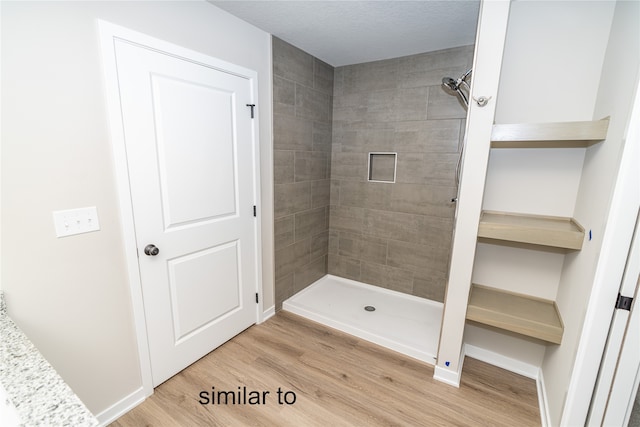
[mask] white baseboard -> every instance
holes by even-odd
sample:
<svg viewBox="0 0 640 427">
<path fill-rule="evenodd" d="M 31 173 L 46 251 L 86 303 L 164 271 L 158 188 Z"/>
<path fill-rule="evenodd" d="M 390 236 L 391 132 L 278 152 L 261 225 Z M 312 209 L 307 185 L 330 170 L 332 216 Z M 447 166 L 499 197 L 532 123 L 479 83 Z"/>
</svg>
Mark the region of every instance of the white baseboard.
<svg viewBox="0 0 640 427">
<path fill-rule="evenodd" d="M 542 427 L 547 427 L 552 425 L 550 421 L 548 402 L 542 371 L 539 367 L 519 361 L 485 349 L 471 345 L 465 343 L 464 348 L 464 354 L 470 357 L 535 380 L 536 384 L 541 422 Z"/>
<path fill-rule="evenodd" d="M 464 362 L 466 348 L 463 344 L 459 360 L 459 364 L 457 372 L 437 365 L 436 365 L 434 369 L 434 379 L 441 382 L 451 385 L 457 388 L 461 387 L 460 386 L 460 380 Z"/>
<path fill-rule="evenodd" d="M 264 322 L 270 318 L 275 315 L 275 305 L 274 305 L 264 311 L 262 315 L 262 320 L 258 323 L 260 323 Z"/>
<path fill-rule="evenodd" d="M 434 379 L 443 383 L 451 385 L 459 389 L 460 383 L 460 376 L 461 378 L 460 372 L 453 371 L 436 365 L 434 369 Z M 461 360 L 460 366 L 462 366 L 462 362 Z"/>
<path fill-rule="evenodd" d="M 144 389 L 141 387 L 132 393 L 96 415 L 100 426 L 105 426 L 111 423 L 144 401 L 147 397 L 144 392 Z"/>
<path fill-rule="evenodd" d="M 513 359 L 491 351 L 482 348 L 467 344 L 464 344 L 464 354 L 467 356 L 518 374 L 536 380 L 538 379 L 539 367 Z"/>
<path fill-rule="evenodd" d="M 548 398 L 546 393 L 546 389 L 542 369 L 539 370 L 536 380 L 541 421 L 541 427 L 548 427 L 552 426 L 550 418 L 550 413 L 548 403 Z"/>
<path fill-rule="evenodd" d="M 457 388 L 460 388 L 460 378 L 462 375 L 462 365 L 464 365 L 464 358 L 466 349 L 463 344 L 460 354 L 460 361 L 458 365 L 458 370 L 456 371 L 442 367 L 437 365 L 433 370 L 433 379 L 441 382 L 447 384 L 451 385 Z"/>
</svg>

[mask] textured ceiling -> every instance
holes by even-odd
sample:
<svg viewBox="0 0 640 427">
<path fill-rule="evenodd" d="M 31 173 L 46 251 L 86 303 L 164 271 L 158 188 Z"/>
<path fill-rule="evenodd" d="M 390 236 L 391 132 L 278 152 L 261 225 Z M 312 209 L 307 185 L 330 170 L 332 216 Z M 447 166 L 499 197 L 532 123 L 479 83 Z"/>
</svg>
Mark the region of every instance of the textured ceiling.
<svg viewBox="0 0 640 427">
<path fill-rule="evenodd" d="M 411 1 L 278 1 L 208 0 L 213 4 L 242 19 L 294 45 L 334 66 L 347 65 L 466 45 L 474 44 L 479 5 L 479 0 L 459 0 L 439 1 L 433 0 Z"/>
</svg>

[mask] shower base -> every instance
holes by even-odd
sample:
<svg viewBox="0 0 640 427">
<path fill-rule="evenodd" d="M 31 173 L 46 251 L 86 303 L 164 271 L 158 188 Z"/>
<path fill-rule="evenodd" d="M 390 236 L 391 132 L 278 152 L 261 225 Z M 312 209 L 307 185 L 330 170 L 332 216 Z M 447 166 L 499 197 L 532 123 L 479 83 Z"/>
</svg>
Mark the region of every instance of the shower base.
<svg viewBox="0 0 640 427">
<path fill-rule="evenodd" d="M 284 302 L 282 309 L 393 350 L 433 365 L 436 357 L 443 309 L 443 304 L 433 301 L 331 275 L 326 275 Z"/>
</svg>

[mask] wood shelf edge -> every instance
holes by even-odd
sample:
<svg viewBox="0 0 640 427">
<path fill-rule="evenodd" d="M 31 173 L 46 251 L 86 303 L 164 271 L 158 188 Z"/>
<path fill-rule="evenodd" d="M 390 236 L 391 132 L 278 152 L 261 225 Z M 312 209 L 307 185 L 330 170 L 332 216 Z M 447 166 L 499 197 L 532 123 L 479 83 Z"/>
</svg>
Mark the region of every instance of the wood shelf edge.
<svg viewBox="0 0 640 427">
<path fill-rule="evenodd" d="M 546 247 L 568 251 L 581 250 L 584 238 L 584 228 L 575 218 L 553 216 L 492 211 L 482 211 L 478 229 L 478 239 L 488 239 L 497 243 L 503 242 L 509 242 L 540 247 Z M 559 230 L 554 225 L 560 223 L 570 223 L 573 229 L 565 230 Z M 504 221 L 497 222 L 491 220 L 491 216 L 512 219 L 511 223 Z M 549 224 L 546 228 L 544 225 L 547 220 Z M 530 220 L 531 224 L 526 224 L 526 220 Z"/>
<path fill-rule="evenodd" d="M 554 344 L 560 344 L 563 336 L 564 326 L 559 310 L 555 301 L 540 298 L 528 295 L 516 293 L 483 285 L 476 284 L 472 284 L 469 305 L 467 310 L 466 319 L 472 321 L 508 331 Z M 552 308 L 555 314 L 555 320 L 558 324 L 552 324 L 541 319 L 529 319 L 505 312 L 497 311 L 493 308 L 480 305 L 474 305 L 472 302 L 473 293 L 474 289 L 492 293 L 508 298 L 512 304 L 519 305 L 531 303 L 536 304 L 542 303 Z"/>
<path fill-rule="evenodd" d="M 528 123 L 516 124 L 494 124 L 491 137 L 491 147 L 496 148 L 561 148 L 586 147 L 606 139 L 609 122 L 609 116 L 600 120 L 573 122 Z"/>
</svg>

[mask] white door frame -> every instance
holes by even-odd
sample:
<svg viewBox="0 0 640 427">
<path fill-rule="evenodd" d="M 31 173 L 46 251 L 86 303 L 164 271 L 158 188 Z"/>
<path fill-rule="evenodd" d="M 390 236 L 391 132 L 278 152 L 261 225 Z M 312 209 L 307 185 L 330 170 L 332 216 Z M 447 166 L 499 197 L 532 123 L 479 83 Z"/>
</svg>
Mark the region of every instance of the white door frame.
<svg viewBox="0 0 640 427">
<path fill-rule="evenodd" d="M 588 426 L 601 426 L 606 413 L 611 416 L 608 404 L 612 402 L 609 396 L 611 395 L 614 379 L 620 375 L 617 368 L 625 372 L 624 377 L 636 376 L 637 364 L 633 367 L 625 366 L 622 356 L 623 348 L 639 344 L 625 344 L 626 340 L 634 337 L 639 332 L 632 329 L 637 326 L 630 319 L 639 314 L 634 312 L 635 306 L 630 311 L 620 310 L 614 310 L 613 318 L 594 393 L 592 399 L 587 422 Z M 624 296 L 629 296 L 637 298 L 638 276 L 640 272 L 640 223 L 638 218 L 632 245 L 628 256 L 623 280 L 619 293 Z M 634 371 L 631 375 L 628 371 Z M 616 405 L 620 402 L 613 402 Z"/>
<path fill-rule="evenodd" d="M 113 39 L 122 39 L 179 57 L 184 57 L 208 66 L 246 78 L 250 81 L 252 102 L 257 104 L 258 96 L 258 75 L 255 71 L 220 60 L 102 20 L 98 20 L 100 44 L 101 48 L 105 83 L 105 92 L 114 160 L 124 247 L 130 290 L 143 392 L 145 396 L 153 395 L 150 355 L 149 350 L 137 248 L 124 134 L 120 105 L 116 59 Z M 259 108 L 255 112 L 253 135 L 254 148 L 253 153 L 253 167 L 255 171 L 253 200 L 257 206 L 261 206 L 260 165 L 260 146 L 258 138 Z M 262 231 L 261 222 L 258 218 L 256 222 L 256 292 L 262 296 L 262 246 L 261 241 Z M 256 306 L 256 322 L 261 322 L 263 315 L 263 297 Z"/>
<path fill-rule="evenodd" d="M 593 287 L 587 309 L 561 421 L 562 426 L 584 425 L 586 420 L 609 331 L 611 322 L 611 316 L 623 275 L 638 212 L 640 208 L 640 172 L 637 162 L 640 157 L 640 81 L 635 88 L 636 93 L 633 108 L 628 120 L 628 124 L 619 172 L 616 180 L 599 258 L 597 262 Z"/>
<path fill-rule="evenodd" d="M 636 285 L 633 301 L 625 332 L 625 337 L 621 347 L 617 352 L 618 357 L 616 371 L 611 385 L 605 412 L 602 422 L 603 426 L 628 425 L 640 381 L 640 310 L 637 303 L 638 293 L 639 276 L 636 268 L 635 278 L 628 277 L 629 282 L 633 281 Z M 633 255 L 638 257 L 638 252 Z"/>
</svg>

